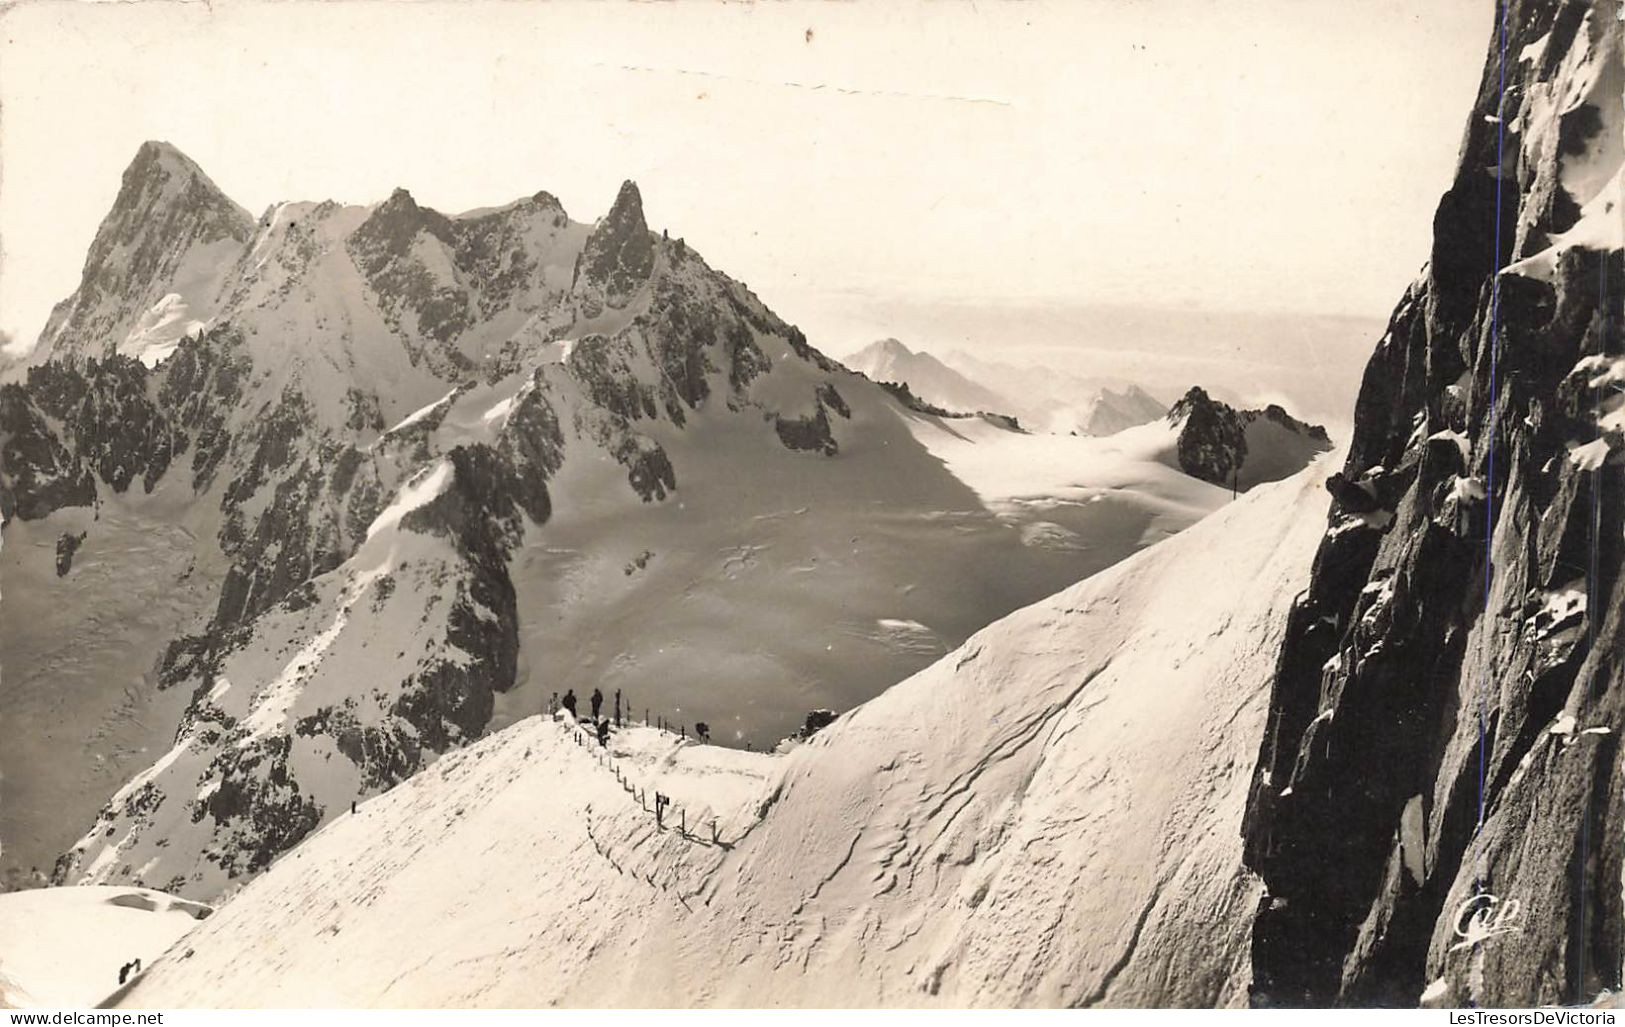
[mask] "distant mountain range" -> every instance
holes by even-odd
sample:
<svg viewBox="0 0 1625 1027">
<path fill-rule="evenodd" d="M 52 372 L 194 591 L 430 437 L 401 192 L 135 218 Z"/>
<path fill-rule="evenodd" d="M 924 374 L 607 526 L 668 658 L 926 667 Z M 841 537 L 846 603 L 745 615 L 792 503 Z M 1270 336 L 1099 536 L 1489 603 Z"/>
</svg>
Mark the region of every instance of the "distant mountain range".
<svg viewBox="0 0 1625 1027">
<path fill-rule="evenodd" d="M 915 396 L 937 406 L 959 412 L 996 412 L 1013 416 L 1028 430 L 1065 434 L 1104 436 L 1156 419 L 1166 412 L 1169 406 L 1134 383 L 1112 379 L 1076 377 L 1041 368 L 1026 368 L 982 361 L 958 352 L 943 360 L 923 351 L 913 351 L 896 339 L 889 338 L 875 342 L 848 356 L 843 363 L 876 381 L 906 384 Z"/>
</svg>

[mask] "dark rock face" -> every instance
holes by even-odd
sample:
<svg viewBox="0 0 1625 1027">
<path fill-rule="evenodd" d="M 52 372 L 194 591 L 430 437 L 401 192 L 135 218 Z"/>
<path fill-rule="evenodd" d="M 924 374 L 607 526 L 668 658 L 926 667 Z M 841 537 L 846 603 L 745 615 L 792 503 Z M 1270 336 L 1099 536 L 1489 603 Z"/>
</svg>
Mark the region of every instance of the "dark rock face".
<svg viewBox="0 0 1625 1027">
<path fill-rule="evenodd" d="M 473 317 L 470 293 L 458 280 L 442 281 L 413 250 L 422 242 L 436 241 L 444 247 L 455 248 L 459 241 L 452 221 L 437 212 L 418 206 L 406 189 L 396 189 L 346 241 L 355 263 L 384 302 L 385 317 L 398 327 L 408 317 L 419 333 L 443 347 L 431 353 L 421 350 L 411 351 L 415 361 L 428 357 L 446 361 L 456 370 L 467 370 L 471 365 L 465 355 L 449 345 L 467 328 Z"/>
<path fill-rule="evenodd" d="M 1270 718 L 1245 824 L 1246 859 L 1269 889 L 1254 926 L 1254 999 L 1261 1004 L 1417 1004 L 1424 991 L 1442 1004 L 1519 1005 L 1588 1002 L 1604 989 L 1619 990 L 1625 933 L 1620 884 L 1625 866 L 1625 777 L 1618 733 L 1625 728 L 1625 577 L 1625 475 L 1614 412 L 1625 368 L 1618 299 L 1625 291 L 1625 259 L 1618 248 L 1545 250 L 1591 197 L 1562 197 L 1564 147 L 1541 145 L 1554 116 L 1541 98 L 1570 89 L 1565 68 L 1615 82 L 1608 120 L 1618 125 L 1620 34 L 1600 5 L 1513 0 L 1508 20 L 1505 106 L 1500 102 L 1501 43 L 1494 42 L 1455 181 L 1438 208 L 1431 264 L 1401 300 L 1365 374 L 1347 466 L 1330 482 L 1335 508 L 1307 590 L 1293 608 L 1272 691 Z M 1474 910 L 1499 908 L 1513 934 L 1463 939 Z M 1518 55 L 1545 36 L 1540 57 Z"/>
<path fill-rule="evenodd" d="M 1307 443 L 1307 451 L 1324 451 L 1332 448 L 1330 439 L 1324 427 L 1300 422 L 1274 403 L 1261 410 L 1238 410 L 1225 403 L 1215 400 L 1201 387 L 1193 387 L 1170 408 L 1166 416 L 1168 423 L 1179 427 L 1176 445 L 1179 468 L 1191 476 L 1222 486 L 1229 486 L 1241 479 L 1249 454 L 1248 434 L 1250 426 L 1260 422 L 1272 424 Z M 1244 485 L 1262 480 L 1257 475 L 1250 475 Z M 1295 462 L 1286 469 L 1290 473 L 1302 466 Z M 1277 476 L 1270 473 L 1264 481 Z"/>
<path fill-rule="evenodd" d="M 193 816 L 207 815 L 232 838 L 233 844 L 220 846 L 213 856 L 232 877 L 248 876 L 267 868 L 277 855 L 297 844 L 319 824 L 321 811 L 292 779 L 287 762 L 292 743 L 288 735 L 256 740 L 244 747 L 231 746 L 223 750 L 210 767 L 211 775 L 221 783 L 207 799 L 197 803 Z"/>
<path fill-rule="evenodd" d="M 830 424 L 824 409 L 820 406 L 814 415 L 797 418 L 776 417 L 774 422 L 775 430 L 785 447 L 792 450 L 817 452 L 827 456 L 834 456 L 838 451 L 838 445 L 831 433 Z"/>
<path fill-rule="evenodd" d="M 615 309 L 624 307 L 638 288 L 647 281 L 654 267 L 654 241 L 645 223 L 639 190 L 632 181 L 623 184 L 611 209 L 589 238 L 576 266 L 576 287 L 596 294 L 603 304 Z"/>
<path fill-rule="evenodd" d="M 1169 410 L 1167 418 L 1170 423 L 1182 425 L 1177 442 L 1178 462 L 1184 473 L 1216 484 L 1227 485 L 1246 459 L 1247 449 L 1244 424 L 1240 415 L 1234 408 L 1214 400 L 1201 387 L 1194 387 Z"/>
<path fill-rule="evenodd" d="M 585 385 L 593 403 L 614 415 L 627 421 L 655 417 L 657 413 L 654 390 L 634 374 L 633 363 L 637 355 L 631 339 L 623 333 L 612 340 L 595 333 L 584 338 L 571 351 L 568 365 L 576 378 Z"/>
<path fill-rule="evenodd" d="M 834 436 L 829 415 L 832 411 L 839 417 L 850 418 L 850 410 L 832 383 L 826 383 L 815 390 L 815 408 L 812 414 L 794 418 L 778 415 L 774 419 L 775 430 L 784 446 L 790 450 L 816 452 L 826 456 L 835 456 L 839 451 L 839 445 Z"/>
<path fill-rule="evenodd" d="M 58 577 L 65 577 L 71 569 L 74 555 L 87 536 L 85 532 L 78 533 L 65 533 L 59 536 L 56 545 L 56 556 L 55 569 Z"/>
<path fill-rule="evenodd" d="M 93 505 L 96 494 L 95 478 L 66 447 L 24 387 L 12 384 L 0 386 L 0 522 L 18 516 L 26 520 L 39 519 L 62 507 Z"/>
<path fill-rule="evenodd" d="M 453 469 L 452 486 L 431 502 L 411 512 L 402 523 L 408 529 L 449 536 L 467 561 L 472 572 L 452 600 L 446 638 L 458 651 L 471 655 L 467 661 L 441 660 L 406 681 L 392 712 L 415 729 L 420 745 L 437 753 L 479 739 L 491 717 L 495 695 L 513 686 L 519 646 L 516 599 L 507 568 L 511 547 L 520 540 L 520 511 L 528 512 L 534 520 L 546 521 L 548 507 L 545 486 L 538 496 L 525 490 L 513 468 L 493 449 L 477 446 L 455 448 L 449 455 Z M 490 611 L 493 617 L 480 617 L 478 609 Z"/>
<path fill-rule="evenodd" d="M 834 710 L 824 709 L 809 711 L 800 733 L 800 738 L 809 738 L 835 721 L 837 715 Z"/>
</svg>

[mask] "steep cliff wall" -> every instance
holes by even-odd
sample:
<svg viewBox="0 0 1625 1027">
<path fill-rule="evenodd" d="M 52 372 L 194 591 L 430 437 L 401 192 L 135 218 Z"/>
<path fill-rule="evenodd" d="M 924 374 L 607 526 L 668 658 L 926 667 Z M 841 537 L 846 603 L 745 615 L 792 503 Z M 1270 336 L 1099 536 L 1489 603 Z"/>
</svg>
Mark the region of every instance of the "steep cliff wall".
<svg viewBox="0 0 1625 1027">
<path fill-rule="evenodd" d="M 1619 572 L 1625 549 L 1625 358 L 1620 315 L 1625 279 L 1621 250 L 1622 28 L 1615 3 L 1514 0 L 1498 16 L 1484 78 L 1466 130 L 1457 176 L 1437 208 L 1431 260 L 1397 307 L 1365 373 L 1347 465 L 1329 484 L 1336 501 L 1309 588 L 1296 604 L 1282 652 L 1246 827 L 1247 859 L 1267 884 L 1254 935 L 1254 1000 L 1262 1004 L 1468 1002 L 1488 1005 L 1586 1001 L 1621 984 L 1625 801 L 1618 733 L 1624 726 L 1625 593 Z"/>
</svg>

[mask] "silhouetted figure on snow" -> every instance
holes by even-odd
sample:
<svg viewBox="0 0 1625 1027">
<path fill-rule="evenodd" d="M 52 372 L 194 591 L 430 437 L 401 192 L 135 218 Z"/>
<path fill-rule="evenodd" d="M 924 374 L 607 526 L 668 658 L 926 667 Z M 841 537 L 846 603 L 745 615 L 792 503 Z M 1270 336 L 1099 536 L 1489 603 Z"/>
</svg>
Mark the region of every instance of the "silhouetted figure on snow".
<svg viewBox="0 0 1625 1027">
<path fill-rule="evenodd" d="M 603 701 L 603 696 L 601 690 L 595 688 L 591 696 L 591 702 L 592 716 L 595 721 L 599 719 Z"/>
<path fill-rule="evenodd" d="M 709 743 L 709 725 L 705 722 L 696 722 L 695 729 L 697 738 L 703 743 Z"/>
<path fill-rule="evenodd" d="M 562 701 L 563 708 L 567 710 L 573 719 L 576 717 L 577 705 L 577 700 L 572 689 L 567 691 Z"/>
<path fill-rule="evenodd" d="M 609 722 L 606 718 L 598 721 L 597 728 L 597 735 L 599 743 L 601 747 L 607 747 L 610 730 Z"/>
</svg>

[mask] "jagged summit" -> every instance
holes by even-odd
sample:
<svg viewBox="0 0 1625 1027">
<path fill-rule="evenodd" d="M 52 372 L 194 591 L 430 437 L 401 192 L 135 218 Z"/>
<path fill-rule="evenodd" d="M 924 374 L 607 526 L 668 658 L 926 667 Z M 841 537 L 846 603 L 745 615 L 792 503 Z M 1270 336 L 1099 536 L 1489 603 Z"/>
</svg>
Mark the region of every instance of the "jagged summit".
<svg viewBox="0 0 1625 1027">
<path fill-rule="evenodd" d="M 617 193 L 617 197 L 604 220 L 611 221 L 621 218 L 635 218 L 640 225 L 643 220 L 641 193 L 634 180 L 624 180 Z"/>
<path fill-rule="evenodd" d="M 558 199 L 544 190 L 501 206 L 472 210 L 451 217 L 419 202 L 405 186 L 370 206 L 301 202 L 274 203 L 257 219 L 229 198 L 194 161 L 169 142 L 142 143 L 123 175 L 120 190 L 89 251 L 78 289 L 55 307 L 34 352 L 33 363 L 125 355 L 153 366 L 173 353 L 180 340 L 283 301 L 290 289 L 305 294 L 307 307 L 347 313 L 339 322 L 324 314 L 304 337 L 307 347 L 348 363 L 350 352 L 392 333 L 410 354 L 410 363 L 438 375 L 475 373 L 484 361 L 510 357 L 556 338 L 568 325 L 550 315 L 571 291 L 580 293 L 560 315 L 566 322 L 612 309 L 631 316 L 634 297 L 655 272 L 657 240 L 648 232 L 637 184 L 624 181 L 610 210 L 595 224 L 572 223 Z M 359 310 L 344 281 L 358 270 L 372 289 L 371 311 Z"/>
<path fill-rule="evenodd" d="M 636 291 L 648 278 L 653 269 L 655 257 L 653 241 L 645 221 L 640 193 L 635 183 L 628 179 L 623 183 L 609 212 L 597 223 L 577 263 L 576 282 L 588 294 L 588 316 L 595 316 L 599 303 L 617 309 L 625 307 Z"/>
<path fill-rule="evenodd" d="M 1220 405 L 1203 387 L 1192 385 L 1184 395 L 1171 406 L 1166 416 L 1171 424 L 1186 419 L 1193 411 L 1210 409 Z"/>
<path fill-rule="evenodd" d="M 175 205 L 198 211 L 212 234 L 204 239 L 228 236 L 241 240 L 251 232 L 254 221 L 251 215 L 228 196 L 193 160 L 172 144 L 161 141 L 147 141 L 140 146 L 122 176 L 121 189 L 113 207 L 114 212 L 144 215 L 147 219 L 162 216 L 166 205 Z M 128 227 L 134 219 L 127 217 L 119 223 Z"/>
<path fill-rule="evenodd" d="M 129 352 L 154 342 L 170 342 L 206 317 L 217 299 L 226 270 L 256 230 L 253 217 L 228 197 L 190 158 L 168 142 L 150 141 L 142 144 L 123 174 L 119 192 L 88 252 L 77 291 L 54 308 L 40 339 L 39 354 L 78 357 L 112 351 Z"/>
<path fill-rule="evenodd" d="M 147 161 L 157 161 L 201 175 L 202 171 L 194 161 L 173 144 L 163 140 L 146 140 L 139 146 L 132 160 L 132 166 Z"/>
<path fill-rule="evenodd" d="M 1300 422 L 1274 403 L 1261 410 L 1240 410 L 1214 398 L 1201 386 L 1192 386 L 1167 412 L 1165 422 L 1177 432 L 1176 453 L 1179 467 L 1192 476 L 1220 485 L 1246 488 L 1295 473 L 1317 454 L 1331 449 L 1331 439 L 1323 427 Z"/>
</svg>

